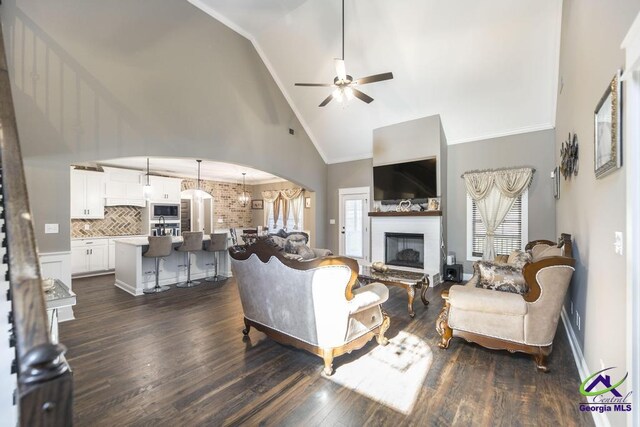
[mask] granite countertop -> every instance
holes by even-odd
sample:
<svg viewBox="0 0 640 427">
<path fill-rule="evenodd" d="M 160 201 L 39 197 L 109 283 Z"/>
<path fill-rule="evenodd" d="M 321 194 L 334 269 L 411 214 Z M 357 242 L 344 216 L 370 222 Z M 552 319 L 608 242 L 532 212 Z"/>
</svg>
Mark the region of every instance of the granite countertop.
<svg viewBox="0 0 640 427">
<path fill-rule="evenodd" d="M 44 293 L 45 304 L 48 309 L 53 309 L 70 306 L 74 306 L 76 303 L 76 294 L 70 290 L 62 281 L 55 279 L 53 289 L 49 291 Z"/>
</svg>

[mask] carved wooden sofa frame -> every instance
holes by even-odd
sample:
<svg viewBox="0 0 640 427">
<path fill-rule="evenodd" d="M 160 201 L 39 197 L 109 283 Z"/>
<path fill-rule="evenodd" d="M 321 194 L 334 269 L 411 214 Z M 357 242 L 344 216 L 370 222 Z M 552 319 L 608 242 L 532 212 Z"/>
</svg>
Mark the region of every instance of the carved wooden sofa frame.
<svg viewBox="0 0 640 427">
<path fill-rule="evenodd" d="M 385 311 L 381 309 L 383 318 L 380 325 L 351 341 L 337 347 L 320 347 L 316 346 L 244 317 L 245 328 L 241 332 L 247 337 L 252 326 L 280 344 L 286 345 L 307 351 L 322 358 L 324 362 L 324 373 L 328 376 L 332 375 L 334 358 L 362 348 L 375 337 L 379 345 L 388 345 L 388 339 L 384 336 L 390 325 L 390 319 Z M 290 268 L 298 270 L 309 270 L 320 267 L 339 265 L 347 265 L 351 271 L 351 276 L 345 290 L 345 296 L 348 301 L 354 298 L 353 289 L 358 280 L 359 267 L 357 261 L 348 257 L 336 256 L 329 256 L 321 258 L 317 258 L 307 261 L 300 261 L 284 257 L 282 249 L 266 238 L 260 238 L 253 245 L 234 246 L 229 248 L 230 256 L 237 260 L 247 260 L 253 253 L 265 264 L 273 257 L 277 258 L 280 262 Z"/>
<path fill-rule="evenodd" d="M 529 354 L 533 357 L 537 369 L 542 372 L 549 372 L 546 362 L 547 356 L 552 352 L 552 345 L 544 346 L 534 346 L 461 330 L 450 328 L 448 323 L 450 307 L 449 296 L 449 290 L 443 290 L 442 295 L 444 305 L 436 321 L 436 329 L 441 337 L 439 348 L 447 349 L 453 336 L 462 338 L 469 342 L 473 342 L 489 349 L 496 350 L 506 350 L 511 353 L 520 352 Z M 563 233 L 557 243 L 547 240 L 535 240 L 530 242 L 525 246 L 525 250 L 529 250 L 539 244 L 545 244 L 563 249 L 563 256 L 556 256 L 546 257 L 534 262 L 526 264 L 523 268 L 523 275 L 528 285 L 529 291 L 521 296 L 527 303 L 533 303 L 540 298 L 542 289 L 537 279 L 538 272 L 547 267 L 554 266 L 575 266 L 575 260 L 572 256 L 572 250 L 571 235 Z"/>
</svg>

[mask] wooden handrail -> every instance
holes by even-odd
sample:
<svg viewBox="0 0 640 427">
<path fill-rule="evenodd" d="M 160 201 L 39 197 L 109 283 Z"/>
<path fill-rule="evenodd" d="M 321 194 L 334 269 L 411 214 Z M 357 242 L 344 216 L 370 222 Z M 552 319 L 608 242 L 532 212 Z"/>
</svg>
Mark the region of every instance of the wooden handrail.
<svg viewBox="0 0 640 427">
<path fill-rule="evenodd" d="M 3 182 L 2 186 L 6 235 L 4 243 L 7 247 L 13 318 L 13 328 L 16 339 L 16 346 L 18 373 L 19 423 L 25 426 L 60 426 L 72 424 L 72 383 L 71 372 L 63 355 L 65 347 L 51 342 L 32 218 L 29 206 L 25 177 L 18 135 L 2 32 L 0 27 L 0 152 Z"/>
</svg>

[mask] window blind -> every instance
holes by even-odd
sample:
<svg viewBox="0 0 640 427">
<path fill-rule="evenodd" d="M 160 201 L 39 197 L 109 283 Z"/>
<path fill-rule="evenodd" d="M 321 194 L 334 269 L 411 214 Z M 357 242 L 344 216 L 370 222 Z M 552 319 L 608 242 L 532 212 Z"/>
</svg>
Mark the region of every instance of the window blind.
<svg viewBox="0 0 640 427">
<path fill-rule="evenodd" d="M 497 255 L 508 255 L 514 250 L 518 250 L 522 249 L 522 196 L 519 196 L 506 216 L 502 224 L 496 229 L 494 239 L 494 245 Z M 472 256 L 482 257 L 484 248 L 483 249 L 484 238 L 486 234 L 486 228 L 482 221 L 478 210 L 475 201 L 472 201 Z"/>
</svg>

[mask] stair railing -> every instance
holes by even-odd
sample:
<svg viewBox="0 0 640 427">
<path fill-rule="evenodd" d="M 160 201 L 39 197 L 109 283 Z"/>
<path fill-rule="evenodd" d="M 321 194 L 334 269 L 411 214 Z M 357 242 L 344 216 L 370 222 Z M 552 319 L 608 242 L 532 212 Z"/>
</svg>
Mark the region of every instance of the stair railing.
<svg viewBox="0 0 640 427">
<path fill-rule="evenodd" d="M 72 404 L 73 386 L 71 370 L 63 355 L 66 348 L 51 341 L 43 290 L 32 217 L 30 211 L 21 152 L 20 148 L 5 52 L 4 39 L 0 28 L 0 153 L 2 169 L 2 188 L 4 208 L 5 238 L 2 243 L 7 248 L 8 276 L 12 309 L 13 334 L 15 338 L 18 384 L 17 397 L 19 424 L 23 426 L 67 426 L 72 424 Z"/>
</svg>

